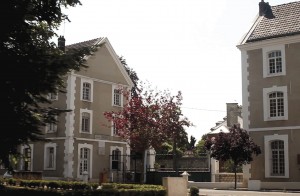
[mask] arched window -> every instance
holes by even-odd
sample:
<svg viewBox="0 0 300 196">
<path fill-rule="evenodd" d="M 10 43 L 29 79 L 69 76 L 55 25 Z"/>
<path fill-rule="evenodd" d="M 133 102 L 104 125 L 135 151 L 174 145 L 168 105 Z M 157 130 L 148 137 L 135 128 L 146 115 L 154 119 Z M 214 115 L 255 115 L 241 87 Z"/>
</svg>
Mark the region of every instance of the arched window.
<svg viewBox="0 0 300 196">
<path fill-rule="evenodd" d="M 284 116 L 284 96 L 283 92 L 273 92 L 269 94 L 269 101 L 270 113 L 270 117 L 280 117 Z"/>
<path fill-rule="evenodd" d="M 265 121 L 284 120 L 288 120 L 288 95 L 287 86 L 272 86 L 274 87 L 267 88 L 263 88 L 263 95 L 264 115 L 264 119 Z"/>
<path fill-rule="evenodd" d="M 286 71 L 285 50 L 285 45 L 277 45 L 273 46 L 262 47 L 263 57 L 263 76 L 264 78 L 269 77 L 274 77 L 279 76 L 286 75 Z"/>
<path fill-rule="evenodd" d="M 281 51 L 279 50 L 275 50 L 277 51 L 272 51 L 268 53 L 268 60 L 269 74 L 281 73 L 282 71 L 282 58 Z"/>
<path fill-rule="evenodd" d="M 268 135 L 264 136 L 265 160 L 265 177 L 268 178 L 289 178 L 289 158 L 288 135 L 281 135 L 276 134 L 272 135 Z"/>
</svg>

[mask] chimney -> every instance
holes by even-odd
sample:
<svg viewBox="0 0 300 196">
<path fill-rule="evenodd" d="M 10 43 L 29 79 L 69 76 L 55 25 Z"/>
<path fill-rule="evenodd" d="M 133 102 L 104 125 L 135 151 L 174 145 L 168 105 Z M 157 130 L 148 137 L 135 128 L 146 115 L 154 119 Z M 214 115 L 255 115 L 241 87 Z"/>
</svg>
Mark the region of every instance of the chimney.
<svg viewBox="0 0 300 196">
<path fill-rule="evenodd" d="M 64 52 L 65 52 L 65 40 L 64 36 L 59 36 L 58 41 L 58 48 Z"/>
<path fill-rule="evenodd" d="M 264 0 L 261 0 L 260 4 L 259 2 L 259 16 L 263 16 L 269 19 L 275 18 L 275 16 L 273 15 L 271 7 L 268 2 L 264 2 Z"/>
<path fill-rule="evenodd" d="M 241 118 L 241 107 L 236 103 L 226 103 L 227 113 L 227 126 L 230 127 L 239 123 L 238 120 L 239 115 Z"/>
</svg>

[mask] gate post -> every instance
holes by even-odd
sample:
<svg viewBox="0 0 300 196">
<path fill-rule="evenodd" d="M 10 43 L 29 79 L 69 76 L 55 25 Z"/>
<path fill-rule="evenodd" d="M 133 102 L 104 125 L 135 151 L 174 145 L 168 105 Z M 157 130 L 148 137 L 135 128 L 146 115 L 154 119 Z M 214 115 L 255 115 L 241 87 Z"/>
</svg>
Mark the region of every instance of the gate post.
<svg viewBox="0 0 300 196">
<path fill-rule="evenodd" d="M 190 176 L 190 174 L 185 171 L 180 175 L 186 180 L 187 186 L 188 188 L 188 176 Z"/>
</svg>

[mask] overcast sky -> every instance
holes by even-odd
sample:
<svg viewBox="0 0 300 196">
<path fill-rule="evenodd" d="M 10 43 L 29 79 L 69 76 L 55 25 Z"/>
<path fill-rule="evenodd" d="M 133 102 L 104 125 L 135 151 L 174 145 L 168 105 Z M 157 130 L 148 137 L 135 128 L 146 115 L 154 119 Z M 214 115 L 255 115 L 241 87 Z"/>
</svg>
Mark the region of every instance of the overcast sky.
<svg viewBox="0 0 300 196">
<path fill-rule="evenodd" d="M 65 11 L 71 21 L 66 23 L 58 30 L 58 34 L 65 36 L 67 45 L 100 37 L 107 37 L 117 54 L 124 57 L 127 63 L 138 75 L 141 81 L 148 81 L 161 90 L 168 89 L 172 92 L 182 91 L 183 97 L 183 114 L 196 126 L 186 129 L 189 136 L 193 135 L 199 141 L 202 135 L 209 132 L 216 122 L 222 120 L 226 115 L 226 103 L 235 102 L 242 106 L 241 75 L 241 55 L 236 46 L 242 37 L 250 28 L 258 12 L 258 4 L 261 0 L 216 0 L 212 1 L 198 0 L 81 0 L 82 5 Z M 291 2 L 287 0 L 266 0 L 271 6 Z"/>
</svg>

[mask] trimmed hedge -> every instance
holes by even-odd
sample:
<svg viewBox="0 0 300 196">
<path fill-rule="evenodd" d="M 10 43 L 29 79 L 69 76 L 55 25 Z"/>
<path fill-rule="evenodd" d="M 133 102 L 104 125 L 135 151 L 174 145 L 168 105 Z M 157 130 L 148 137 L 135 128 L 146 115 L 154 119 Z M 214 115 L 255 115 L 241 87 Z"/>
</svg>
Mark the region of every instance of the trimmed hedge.
<svg viewBox="0 0 300 196">
<path fill-rule="evenodd" d="M 57 196 L 166 196 L 166 190 L 163 186 L 159 185 L 139 184 L 132 184 L 110 183 L 103 183 L 99 189 L 98 183 L 69 182 L 65 181 L 57 181 L 35 180 L 28 180 L 2 179 L 0 182 L 0 196 L 8 196 L 25 194 L 29 194 L 32 196 L 39 196 L 41 195 L 46 196 L 50 195 Z"/>
</svg>

